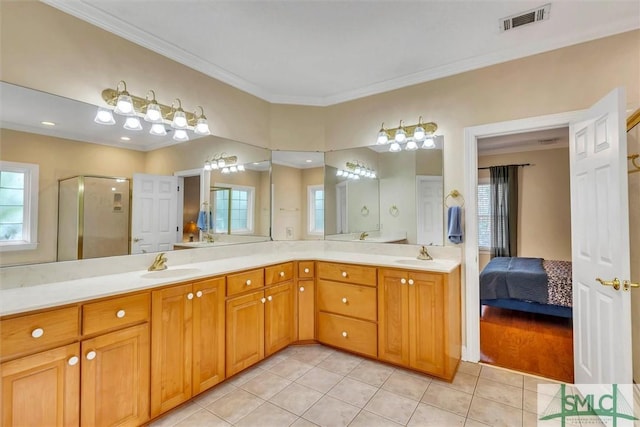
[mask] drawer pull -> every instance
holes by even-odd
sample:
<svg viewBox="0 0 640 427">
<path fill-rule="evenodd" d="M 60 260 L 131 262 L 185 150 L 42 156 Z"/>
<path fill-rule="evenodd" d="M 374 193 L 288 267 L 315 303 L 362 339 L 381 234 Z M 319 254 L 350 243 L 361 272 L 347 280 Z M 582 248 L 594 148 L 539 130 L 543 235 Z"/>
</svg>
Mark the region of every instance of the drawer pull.
<svg viewBox="0 0 640 427">
<path fill-rule="evenodd" d="M 304 268 L 304 273 L 309 273 L 310 271 L 310 269 L 308 268 Z"/>
<path fill-rule="evenodd" d="M 345 339 L 348 335 L 346 331 L 343 331 L 342 333 L 342 337 L 345 337 Z"/>
<path fill-rule="evenodd" d="M 409 279 L 408 281 L 409 285 L 413 285 L 414 284 L 414 280 L 413 279 Z"/>
<path fill-rule="evenodd" d="M 273 297 L 272 296 L 268 296 L 267 299 L 268 301 L 272 301 Z"/>
<path fill-rule="evenodd" d="M 304 292 L 305 289 L 304 286 L 302 286 L 299 288 L 300 292 Z"/>
<path fill-rule="evenodd" d="M 408 281 L 404 278 L 401 278 L 400 282 L 402 283 L 400 284 L 406 284 L 407 282 Z"/>
<path fill-rule="evenodd" d="M 79 361 L 79 358 L 77 356 L 73 356 L 68 359 L 68 365 L 72 366 L 76 365 Z"/>
<path fill-rule="evenodd" d="M 190 292 L 190 293 L 187 294 L 187 298 L 188 300 L 192 300 L 194 298 L 194 294 Z"/>
<path fill-rule="evenodd" d="M 31 336 L 36 339 L 42 337 L 44 333 L 44 330 L 41 328 L 36 328 L 31 332 Z"/>
<path fill-rule="evenodd" d="M 345 279 L 348 275 L 346 271 L 343 271 L 342 273 L 342 277 L 345 277 Z"/>
<path fill-rule="evenodd" d="M 342 303 L 346 304 L 348 303 L 348 299 L 345 297 L 342 298 Z"/>
<path fill-rule="evenodd" d="M 246 286 L 250 286 L 251 285 L 251 281 L 252 280 L 248 279 L 246 281 Z"/>
<path fill-rule="evenodd" d="M 264 298 L 261 298 L 261 302 L 264 304 L 266 302 L 266 298 L 262 297 Z"/>
<path fill-rule="evenodd" d="M 88 360 L 92 360 L 95 359 L 96 355 L 97 355 L 95 351 L 91 350 L 93 351 L 89 351 L 86 355 L 86 359 Z"/>
<path fill-rule="evenodd" d="M 202 291 L 198 291 L 197 290 L 196 295 L 198 298 L 202 297 L 203 293 Z"/>
<path fill-rule="evenodd" d="M 116 317 L 122 319 L 120 318 L 124 318 L 126 314 L 125 310 L 121 310 L 123 309 L 119 310 L 118 310 L 116 314 Z"/>
<path fill-rule="evenodd" d="M 280 277 L 285 277 L 285 273 L 286 272 L 282 271 L 279 273 Z"/>
</svg>

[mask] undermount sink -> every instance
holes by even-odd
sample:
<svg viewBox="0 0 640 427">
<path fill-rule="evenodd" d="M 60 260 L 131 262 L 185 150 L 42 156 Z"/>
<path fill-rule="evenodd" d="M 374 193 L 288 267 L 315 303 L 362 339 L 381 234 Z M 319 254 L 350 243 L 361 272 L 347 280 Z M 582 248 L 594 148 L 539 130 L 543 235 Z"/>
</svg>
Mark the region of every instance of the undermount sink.
<svg viewBox="0 0 640 427">
<path fill-rule="evenodd" d="M 186 276 L 196 274 L 201 272 L 201 270 L 196 268 L 176 268 L 174 269 L 169 269 L 157 271 L 153 271 L 147 272 L 141 275 L 142 278 L 155 279 L 168 278 L 172 278 Z"/>
</svg>

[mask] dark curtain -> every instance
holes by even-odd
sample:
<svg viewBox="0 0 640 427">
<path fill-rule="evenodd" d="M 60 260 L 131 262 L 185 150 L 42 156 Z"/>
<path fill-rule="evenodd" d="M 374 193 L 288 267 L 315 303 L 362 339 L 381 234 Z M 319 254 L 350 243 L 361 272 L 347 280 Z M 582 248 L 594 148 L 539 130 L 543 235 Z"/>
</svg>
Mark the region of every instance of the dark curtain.
<svg viewBox="0 0 640 427">
<path fill-rule="evenodd" d="M 518 166 L 495 166 L 490 168 L 490 200 L 492 212 L 491 237 L 491 257 L 512 257 L 517 256 L 517 227 L 518 205 Z"/>
</svg>

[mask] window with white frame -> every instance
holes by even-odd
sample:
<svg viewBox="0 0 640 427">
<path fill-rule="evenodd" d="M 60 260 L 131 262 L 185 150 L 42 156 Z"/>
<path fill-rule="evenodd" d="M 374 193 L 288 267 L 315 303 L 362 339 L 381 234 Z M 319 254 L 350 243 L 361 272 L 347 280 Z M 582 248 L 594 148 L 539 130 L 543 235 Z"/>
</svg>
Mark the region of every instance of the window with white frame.
<svg viewBox="0 0 640 427">
<path fill-rule="evenodd" d="M 216 184 L 216 186 L 222 187 L 226 187 L 229 191 L 216 191 L 214 203 L 215 211 L 215 216 L 213 219 L 215 233 L 226 233 L 230 231 L 231 234 L 249 234 L 253 233 L 254 227 L 254 217 L 255 191 L 254 187 L 241 186 L 224 184 Z"/>
<path fill-rule="evenodd" d="M 10 251 L 35 249 L 37 245 L 38 195 L 39 165 L 34 164 L 0 161 L 0 251 Z"/>
<path fill-rule="evenodd" d="M 308 204 L 308 233 L 312 235 L 322 235 L 324 232 L 324 185 L 313 185 L 308 187 L 308 194 L 307 198 Z"/>
<path fill-rule="evenodd" d="M 479 250 L 484 251 L 490 251 L 491 247 L 491 224 L 492 220 L 491 209 L 490 182 L 489 178 L 485 178 L 478 181 L 477 196 L 478 228 L 478 240 Z"/>
</svg>

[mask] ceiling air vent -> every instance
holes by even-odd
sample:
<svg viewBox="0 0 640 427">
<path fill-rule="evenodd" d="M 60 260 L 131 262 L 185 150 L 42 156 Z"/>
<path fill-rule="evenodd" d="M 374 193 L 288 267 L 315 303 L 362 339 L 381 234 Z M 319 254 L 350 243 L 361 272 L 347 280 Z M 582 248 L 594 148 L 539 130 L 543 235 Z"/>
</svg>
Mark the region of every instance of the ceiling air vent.
<svg viewBox="0 0 640 427">
<path fill-rule="evenodd" d="M 546 5 L 524 12 L 504 18 L 500 19 L 500 31 L 506 31 L 525 25 L 548 19 L 550 15 L 550 10 L 551 4 L 546 4 Z"/>
</svg>

